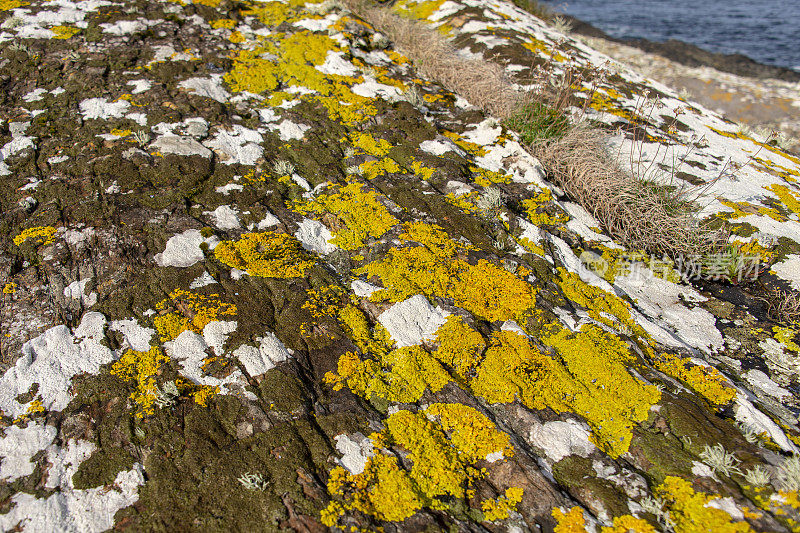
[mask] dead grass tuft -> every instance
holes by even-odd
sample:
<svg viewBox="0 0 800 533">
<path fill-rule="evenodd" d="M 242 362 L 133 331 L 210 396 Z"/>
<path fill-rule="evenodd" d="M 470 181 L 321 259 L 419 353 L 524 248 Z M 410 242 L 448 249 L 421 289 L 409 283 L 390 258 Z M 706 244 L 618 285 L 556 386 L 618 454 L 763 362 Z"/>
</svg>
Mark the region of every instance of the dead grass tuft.
<svg viewBox="0 0 800 533">
<path fill-rule="evenodd" d="M 593 214 L 612 237 L 630 249 L 676 257 L 704 255 L 719 245 L 719 236 L 702 226 L 696 218 L 698 192 L 660 185 L 646 177 L 624 172 L 604 143 L 607 133 L 582 123 L 572 124 L 568 111 L 576 105 L 575 93 L 587 80 L 585 72 L 574 68 L 555 69 L 553 65 L 544 65 L 534 70 L 530 86 L 537 88 L 527 93 L 517 92 L 501 66 L 481 60 L 463 58 L 441 33 L 421 22 L 405 18 L 365 0 L 346 0 L 350 9 L 388 37 L 415 65 L 422 74 L 441 83 L 448 90 L 463 97 L 487 113 L 503 120 L 506 126 L 516 131 L 560 187 L 573 199 Z M 584 112 L 591 98 L 583 98 Z M 594 73 L 593 88 L 600 74 Z M 536 2 L 518 1 L 524 3 L 534 7 Z"/>
<path fill-rule="evenodd" d="M 501 66 L 485 61 L 460 57 L 455 49 L 437 30 L 417 21 L 397 15 L 386 8 L 373 6 L 362 0 L 347 0 L 347 4 L 349 8 L 389 38 L 402 53 L 412 60 L 417 70 L 426 76 L 437 81 L 450 91 L 463 97 L 471 103 L 488 113 L 501 118 L 509 116 L 518 106 L 519 92 L 513 89 L 511 82 Z"/>
<path fill-rule="evenodd" d="M 720 240 L 718 235 L 701 225 L 696 216 L 699 207 L 692 201 L 694 191 L 661 185 L 646 179 L 640 179 L 623 171 L 608 150 L 604 142 L 605 132 L 581 124 L 572 126 L 562 137 L 534 143 L 529 148 L 549 172 L 552 180 L 572 198 L 590 212 L 613 237 L 630 249 L 671 256 L 701 256 L 711 251 Z"/>
</svg>

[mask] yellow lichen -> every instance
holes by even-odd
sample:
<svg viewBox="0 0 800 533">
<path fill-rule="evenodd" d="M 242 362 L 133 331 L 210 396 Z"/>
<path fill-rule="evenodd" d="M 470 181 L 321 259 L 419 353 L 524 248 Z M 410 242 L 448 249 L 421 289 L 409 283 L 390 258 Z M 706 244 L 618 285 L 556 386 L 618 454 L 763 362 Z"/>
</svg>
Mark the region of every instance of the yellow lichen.
<svg viewBox="0 0 800 533">
<path fill-rule="evenodd" d="M 408 16 L 417 19 L 428 19 L 432 14 L 436 12 L 439 8 L 447 0 L 403 0 L 396 3 L 394 9 L 400 14 Z"/>
<path fill-rule="evenodd" d="M 245 233 L 237 241 L 224 241 L 215 248 L 214 253 L 217 259 L 226 265 L 247 272 L 250 276 L 281 278 L 290 278 L 304 276 L 307 270 L 314 266 L 314 262 L 302 248 L 298 240 L 289 235 L 275 232 Z"/>
<path fill-rule="evenodd" d="M 416 294 L 452 298 L 456 304 L 477 316 L 492 321 L 519 318 L 535 304 L 535 292 L 530 285 L 513 274 L 485 260 L 480 260 L 475 266 L 457 258 L 458 254 L 467 251 L 469 247 L 455 243 L 440 227 L 420 222 L 405 225 L 406 232 L 399 236 L 401 240 L 418 243 L 418 246 L 390 249 L 385 258 L 367 265 L 356 271 L 380 278 L 385 288 L 373 294 L 371 299 L 378 300 L 400 301 Z"/>
<path fill-rule="evenodd" d="M 517 504 L 522 501 L 523 489 L 518 487 L 510 487 L 505 491 L 505 495 L 496 499 L 486 500 L 481 503 L 482 510 L 484 515 L 484 520 L 490 521 L 501 520 L 508 518 L 510 512 L 516 509 Z"/>
<path fill-rule="evenodd" d="M 112 365 L 111 374 L 117 376 L 126 381 L 135 383 L 135 390 L 129 397 L 140 407 L 137 411 L 137 417 L 141 418 L 154 413 L 154 405 L 158 392 L 156 377 L 162 364 L 167 363 L 169 359 L 158 346 L 154 346 L 145 352 L 130 350 L 124 353 L 122 357 Z"/>
<path fill-rule="evenodd" d="M 552 201 L 552 194 L 549 189 L 544 189 L 533 198 L 524 200 L 522 203 L 527 213 L 530 222 L 539 227 L 547 225 L 552 226 L 560 226 L 569 221 L 569 216 L 562 212 L 555 205 Z M 556 214 L 550 214 L 543 210 L 546 206 L 553 210 L 557 210 Z"/>
<path fill-rule="evenodd" d="M 656 368 L 671 376 L 681 379 L 712 403 L 720 406 L 728 404 L 736 397 L 736 388 L 725 386 L 725 378 L 717 369 L 693 364 L 690 360 L 681 358 L 673 354 L 664 353 L 655 362 Z"/>
<path fill-rule="evenodd" d="M 205 385 L 207 386 L 202 386 L 196 391 L 192 395 L 196 403 L 202 407 L 206 407 L 209 399 L 218 394 L 220 390 L 218 386 L 213 386 Z"/>
<path fill-rule="evenodd" d="M 477 367 L 486 344 L 482 335 L 467 325 L 462 318 L 452 314 L 438 330 L 436 340 L 438 347 L 433 354 L 437 359 L 451 368 L 464 380 L 470 371 Z"/>
<path fill-rule="evenodd" d="M 341 228 L 334 230 L 334 237 L 330 242 L 346 250 L 354 250 L 365 246 L 369 238 L 379 238 L 395 225 L 398 221 L 379 200 L 377 194 L 373 191 L 366 191 L 360 183 L 351 183 L 331 193 L 319 196 L 305 202 L 295 204 L 295 209 L 304 214 L 313 213 L 320 217 L 328 213 L 335 215 Z"/>
<path fill-rule="evenodd" d="M 557 520 L 557 524 L 554 530 L 555 533 L 586 533 L 588 530 L 582 509 L 578 506 L 571 508 L 566 514 L 559 508 L 553 509 L 551 514 Z M 614 518 L 612 527 L 605 526 L 600 529 L 601 533 L 656 533 L 657 530 L 646 520 L 634 517 L 630 515 L 624 515 Z"/>
<path fill-rule="evenodd" d="M 80 29 L 76 27 L 70 26 L 58 25 L 50 28 L 50 29 L 54 34 L 54 39 L 68 39 L 79 33 Z"/>
<path fill-rule="evenodd" d="M 0 0 L 0 11 L 6 11 L 29 5 L 29 2 L 25 2 L 20 0 Z"/>
<path fill-rule="evenodd" d="M 234 317 L 237 312 L 236 306 L 232 304 L 221 302 L 217 294 L 207 296 L 177 288 L 168 297 L 155 306 L 159 314 L 153 318 L 153 323 L 160 336 L 162 342 L 173 340 L 184 331 L 190 330 L 200 334 L 208 323 L 228 317 Z"/>
<path fill-rule="evenodd" d="M 367 179 L 372 180 L 389 173 L 400 173 L 401 169 L 397 162 L 389 157 L 377 160 L 366 161 L 360 164 L 359 168 L 361 172 Z"/>
<path fill-rule="evenodd" d="M 4 294 L 12 294 L 16 292 L 18 285 L 13 282 L 9 282 L 4 285 L 2 292 Z"/>
<path fill-rule="evenodd" d="M 793 193 L 789 188 L 784 185 L 773 184 L 764 188 L 777 195 L 780 200 L 786 207 L 790 211 L 795 214 L 800 215 L 800 201 L 798 201 L 797 194 Z"/>
<path fill-rule="evenodd" d="M 655 495 L 661 498 L 665 504 L 665 509 L 669 511 L 669 515 L 676 533 L 703 533 L 709 531 L 721 533 L 742 533 L 754 531 L 747 522 L 733 522 L 730 516 L 727 512 L 707 505 L 716 497 L 700 492 L 695 492 L 691 483 L 681 478 L 669 475 L 654 491 Z"/>
<path fill-rule="evenodd" d="M 332 471 L 327 488 L 334 500 L 322 514 L 323 524 L 333 527 L 340 517 L 349 511 L 357 511 L 387 521 L 403 521 L 422 508 L 441 510 L 448 509 L 452 498 L 462 501 L 472 493 L 472 485 L 485 474 L 473 465 L 488 455 L 498 453 L 508 457 L 512 453 L 508 435 L 498 431 L 490 420 L 471 407 L 459 404 L 433 404 L 423 412 L 415 413 L 405 410 L 397 411 L 386 420 L 384 431 L 371 437 L 375 445 L 375 454 L 367 462 L 362 473 L 353 475 L 339 466 Z M 406 451 L 405 459 L 412 464 L 410 470 L 401 469 L 395 457 L 388 456 L 378 450 L 397 446 Z M 515 489 L 506 495 L 505 505 L 511 508 L 512 502 L 521 498 L 521 489 Z"/>
<path fill-rule="evenodd" d="M 13 243 L 18 246 L 30 240 L 34 241 L 34 245 L 37 246 L 47 245 L 52 243 L 56 232 L 56 228 L 49 226 L 40 227 L 34 227 L 24 230 L 13 239 Z"/>
<path fill-rule="evenodd" d="M 233 29 L 236 25 L 236 21 L 229 19 L 217 19 L 210 22 L 210 26 L 215 29 Z"/>
</svg>

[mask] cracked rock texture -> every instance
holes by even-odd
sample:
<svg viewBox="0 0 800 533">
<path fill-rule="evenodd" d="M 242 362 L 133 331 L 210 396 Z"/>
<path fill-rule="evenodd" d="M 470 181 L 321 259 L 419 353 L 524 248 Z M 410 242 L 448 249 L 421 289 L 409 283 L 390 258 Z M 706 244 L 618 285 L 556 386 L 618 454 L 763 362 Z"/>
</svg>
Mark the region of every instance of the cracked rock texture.
<svg viewBox="0 0 800 533">
<path fill-rule="evenodd" d="M 508 127 L 415 71 L 413 63 L 368 24 L 336 2 L 205 0 L 0 0 L 0 524 L 3 530 L 26 531 L 643 531 L 792 531 L 800 527 L 797 327 L 774 313 L 777 288 L 785 301 L 800 287 L 800 159 L 617 63 L 503 0 L 400 1 L 390 8 L 438 28 L 465 55 L 501 63 L 520 85 L 537 64 L 573 65 L 599 74 L 584 117 L 605 130 L 624 159 L 636 152 L 635 171 L 703 190 L 702 218 L 730 227 L 732 245 L 761 259 L 758 280 L 683 279 L 674 263 L 641 255 L 634 265 L 585 209 L 564 196 Z M 660 172 L 676 155 L 683 158 L 677 172 Z M 589 268 L 598 256 L 607 268 Z"/>
</svg>

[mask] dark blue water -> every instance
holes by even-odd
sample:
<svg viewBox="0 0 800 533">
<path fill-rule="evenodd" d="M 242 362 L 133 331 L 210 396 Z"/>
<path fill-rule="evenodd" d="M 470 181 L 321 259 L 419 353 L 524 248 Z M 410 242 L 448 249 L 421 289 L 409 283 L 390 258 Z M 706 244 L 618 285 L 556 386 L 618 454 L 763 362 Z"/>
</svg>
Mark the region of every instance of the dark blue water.
<svg viewBox="0 0 800 533">
<path fill-rule="evenodd" d="M 642 38 L 654 41 L 675 39 L 691 43 L 710 51 L 724 53 L 741 53 L 761 63 L 791 68 L 800 71 L 800 0 L 543 0 L 542 3 L 589 23 L 618 38 Z"/>
</svg>

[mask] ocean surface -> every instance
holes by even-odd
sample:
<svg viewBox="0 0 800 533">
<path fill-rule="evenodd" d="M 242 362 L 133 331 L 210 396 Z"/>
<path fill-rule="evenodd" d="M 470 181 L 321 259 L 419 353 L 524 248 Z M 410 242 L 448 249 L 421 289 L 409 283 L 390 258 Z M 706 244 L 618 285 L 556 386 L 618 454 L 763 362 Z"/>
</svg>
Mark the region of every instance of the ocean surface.
<svg viewBox="0 0 800 533">
<path fill-rule="evenodd" d="M 800 0 L 542 0 L 541 3 L 594 25 L 615 38 L 642 38 L 654 41 L 675 39 L 690 43 L 710 51 L 724 53 L 741 53 L 761 63 L 792 68 L 800 72 Z"/>
</svg>

